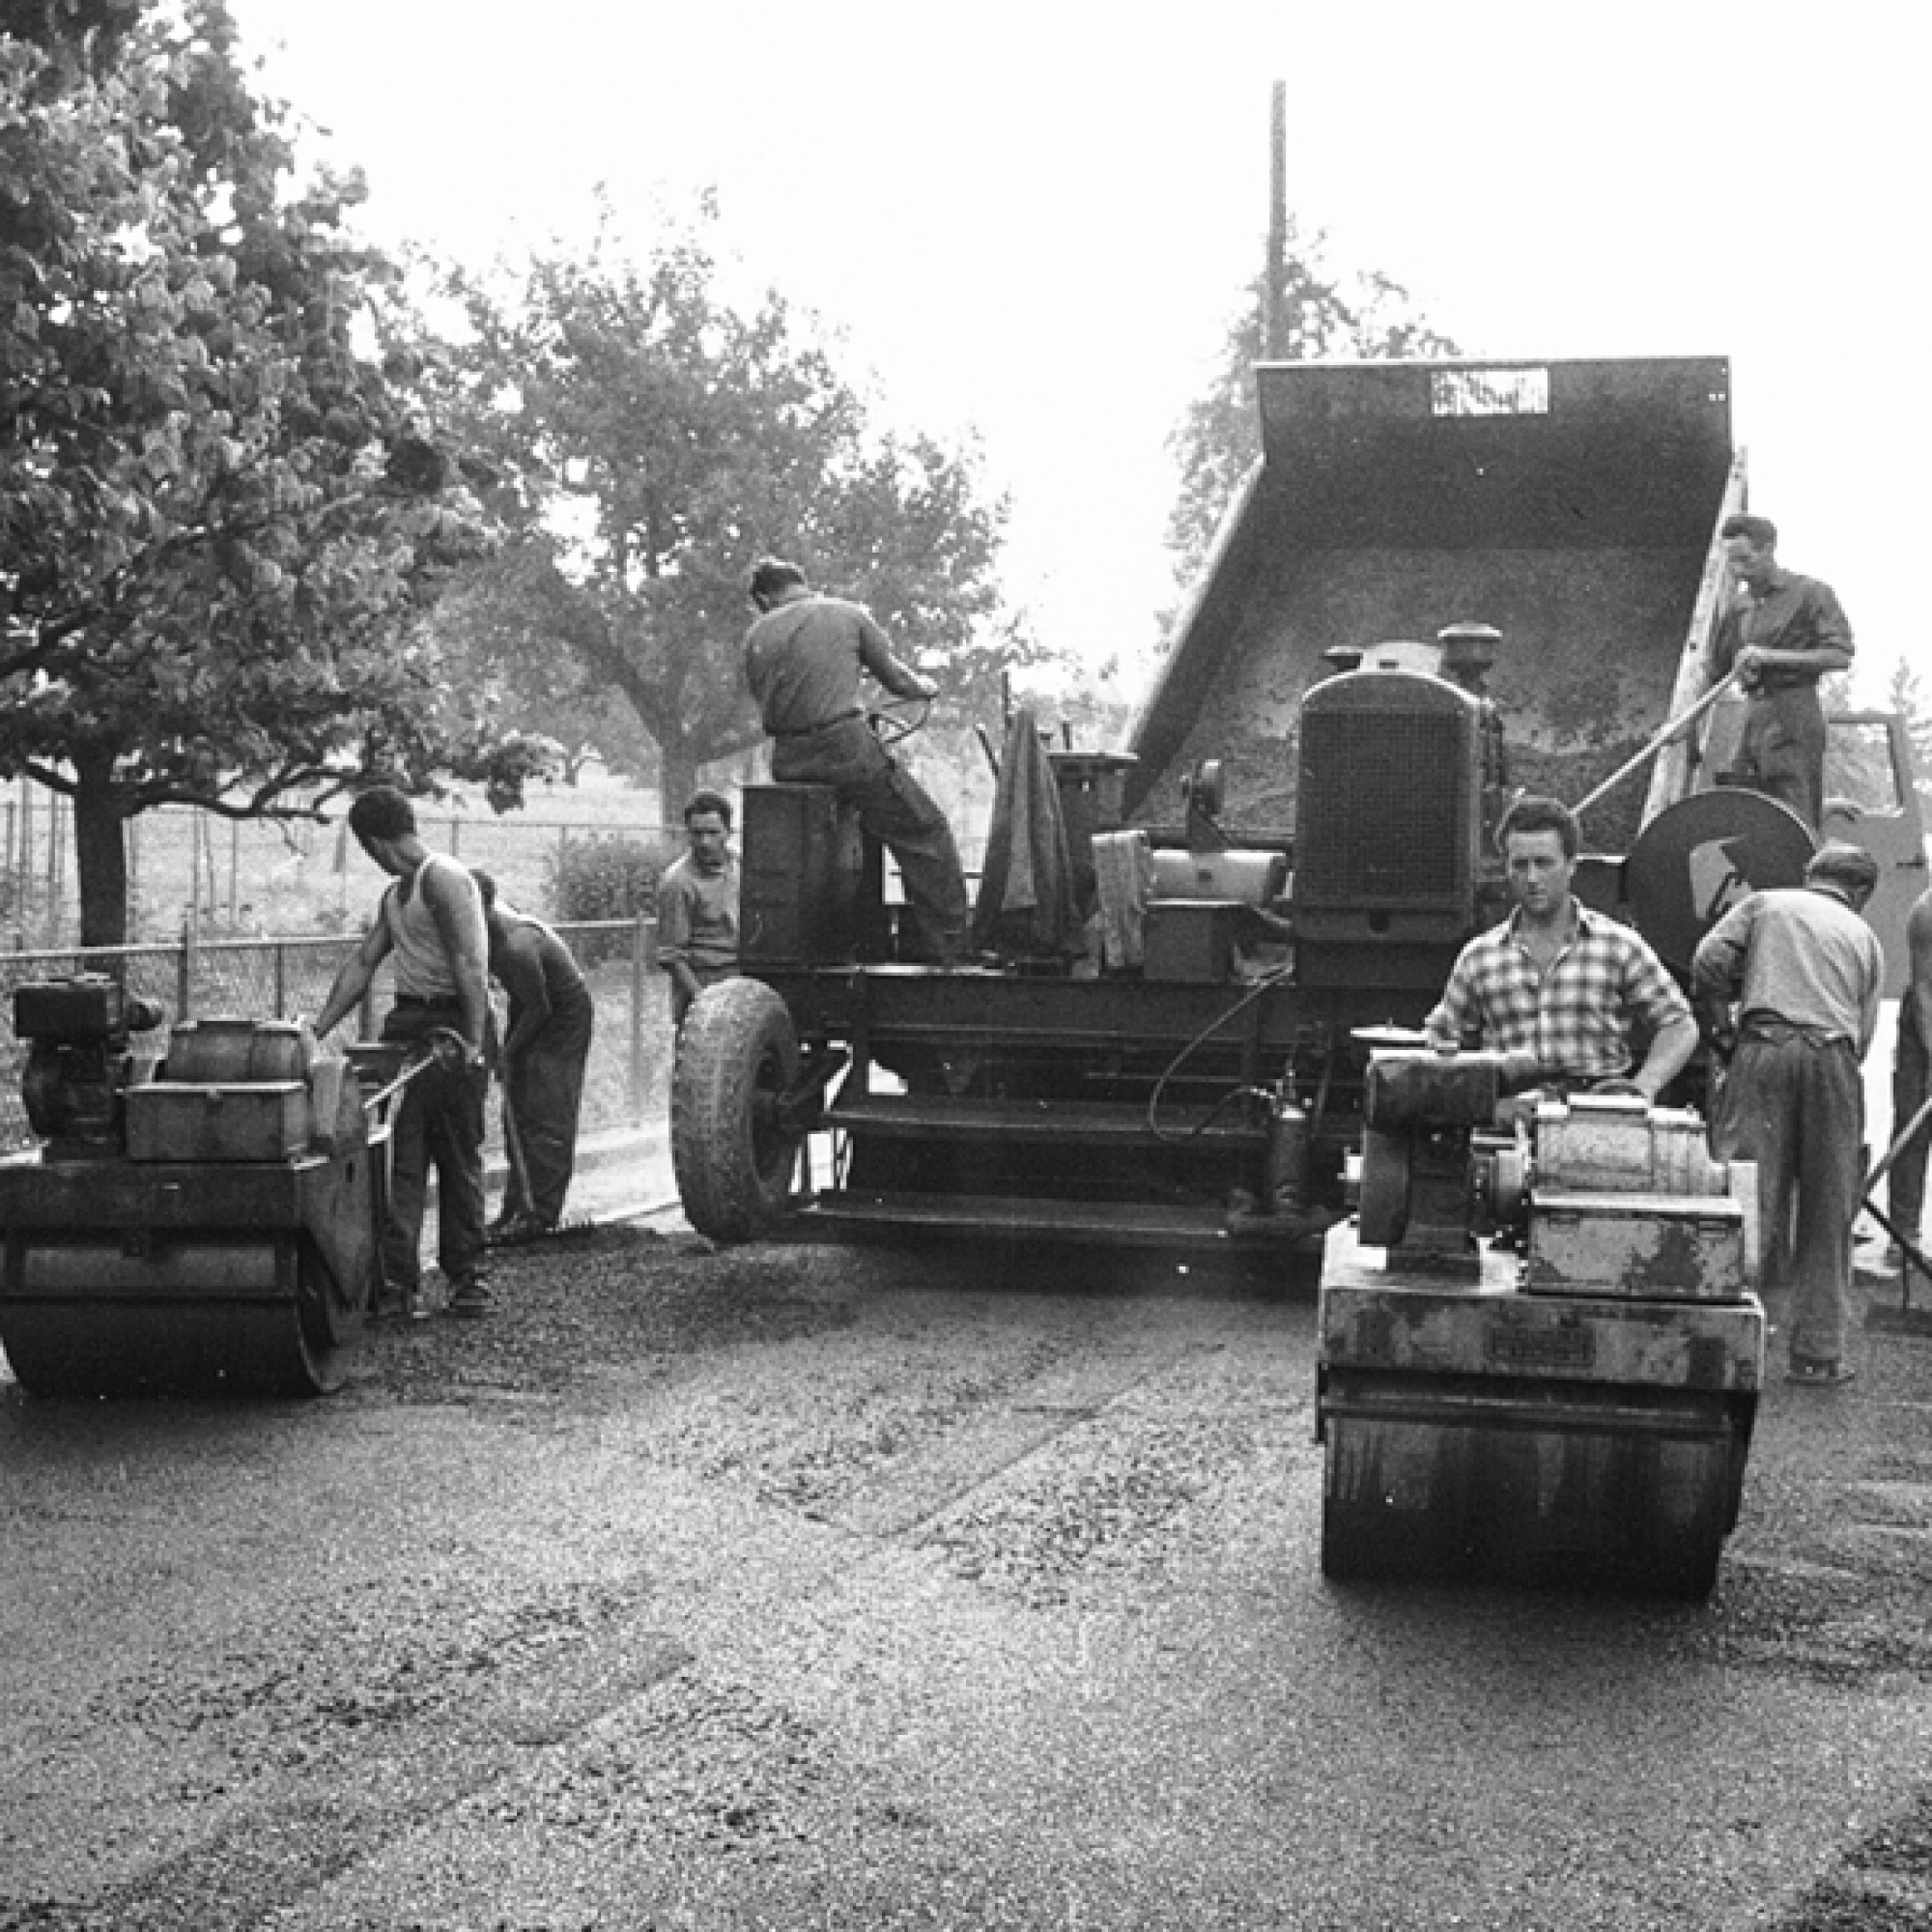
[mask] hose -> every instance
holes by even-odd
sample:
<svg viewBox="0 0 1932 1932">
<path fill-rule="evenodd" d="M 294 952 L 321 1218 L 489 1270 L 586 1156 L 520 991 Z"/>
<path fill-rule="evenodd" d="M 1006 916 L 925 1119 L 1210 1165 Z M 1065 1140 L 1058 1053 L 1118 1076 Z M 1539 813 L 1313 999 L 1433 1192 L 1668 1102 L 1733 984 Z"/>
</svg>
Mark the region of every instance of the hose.
<svg viewBox="0 0 1932 1932">
<path fill-rule="evenodd" d="M 1228 1091 L 1200 1122 L 1183 1134 L 1170 1134 L 1160 1126 L 1156 1114 L 1163 1092 L 1177 1071 L 1209 1037 L 1288 977 L 1291 969 L 1284 965 L 1265 974 L 1236 1002 L 1185 1043 L 1161 1072 L 1148 1100 L 1147 1117 L 1149 1131 L 1158 1143 L 1173 1146 L 1185 1145 L 1203 1134 L 1233 1102 L 1245 1096 L 1258 1099 L 1265 1106 L 1272 1104 L 1272 1095 L 1265 1091 L 1243 1083 Z"/>
</svg>

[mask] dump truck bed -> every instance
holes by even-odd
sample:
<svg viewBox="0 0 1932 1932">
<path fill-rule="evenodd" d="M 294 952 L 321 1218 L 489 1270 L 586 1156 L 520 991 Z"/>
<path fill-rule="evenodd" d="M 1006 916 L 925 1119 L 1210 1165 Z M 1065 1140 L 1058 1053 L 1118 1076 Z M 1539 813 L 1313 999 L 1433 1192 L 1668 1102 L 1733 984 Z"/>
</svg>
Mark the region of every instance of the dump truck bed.
<svg viewBox="0 0 1932 1932">
<path fill-rule="evenodd" d="M 1743 466 L 1731 447 L 1728 361 L 1701 358 L 1600 361 L 1264 365 L 1257 372 L 1264 453 L 1233 506 L 1179 626 L 1168 664 L 1136 724 L 1126 807 L 1136 819 L 1164 823 L 1180 815 L 1180 779 L 1203 757 L 1224 762 L 1231 825 L 1293 829 L 1297 712 L 1304 691 L 1329 673 L 1328 648 L 1430 639 L 1451 622 L 1485 622 L 1503 634 L 1489 690 L 1506 722 L 1511 781 L 1574 801 L 1619 765 L 1664 721 L 1712 565 L 1718 524 L 1741 500 Z M 1623 850 L 1634 835 L 1644 788 L 1635 785 L 1592 816 L 1592 846 Z"/>
</svg>

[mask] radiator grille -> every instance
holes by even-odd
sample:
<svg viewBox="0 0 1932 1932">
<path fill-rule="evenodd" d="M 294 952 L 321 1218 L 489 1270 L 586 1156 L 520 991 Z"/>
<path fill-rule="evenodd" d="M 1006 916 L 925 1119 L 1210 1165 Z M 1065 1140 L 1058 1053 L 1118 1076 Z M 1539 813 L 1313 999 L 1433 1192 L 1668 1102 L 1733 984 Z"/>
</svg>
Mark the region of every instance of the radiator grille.
<svg viewBox="0 0 1932 1932">
<path fill-rule="evenodd" d="M 1470 791 L 1469 723 L 1459 712 L 1325 709 L 1311 706 L 1303 716 L 1301 786 L 1296 838 L 1295 896 L 1304 905 L 1437 908 L 1456 905 L 1468 885 Z"/>
</svg>

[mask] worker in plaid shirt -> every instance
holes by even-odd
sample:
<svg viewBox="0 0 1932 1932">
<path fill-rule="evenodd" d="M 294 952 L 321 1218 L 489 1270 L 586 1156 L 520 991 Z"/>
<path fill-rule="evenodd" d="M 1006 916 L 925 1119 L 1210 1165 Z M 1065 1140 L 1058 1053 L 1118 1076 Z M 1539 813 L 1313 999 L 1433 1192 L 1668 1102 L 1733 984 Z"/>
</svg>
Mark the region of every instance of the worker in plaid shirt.
<svg viewBox="0 0 1932 1932">
<path fill-rule="evenodd" d="M 1505 1086 L 1512 1091 L 1532 1087 L 1634 1093 L 1651 1102 L 1690 1059 L 1699 1037 L 1689 1002 L 1646 942 L 1634 930 L 1579 905 L 1570 891 L 1579 843 L 1576 819 L 1554 799 L 1524 796 L 1510 809 L 1497 831 L 1516 908 L 1509 920 L 1470 941 L 1457 960 L 1441 1000 L 1425 1020 L 1427 1034 L 1441 1046 L 1483 1046 L 1506 1056 Z M 1634 1074 L 1631 1034 L 1634 1020 L 1650 1035 L 1646 1056 Z"/>
</svg>

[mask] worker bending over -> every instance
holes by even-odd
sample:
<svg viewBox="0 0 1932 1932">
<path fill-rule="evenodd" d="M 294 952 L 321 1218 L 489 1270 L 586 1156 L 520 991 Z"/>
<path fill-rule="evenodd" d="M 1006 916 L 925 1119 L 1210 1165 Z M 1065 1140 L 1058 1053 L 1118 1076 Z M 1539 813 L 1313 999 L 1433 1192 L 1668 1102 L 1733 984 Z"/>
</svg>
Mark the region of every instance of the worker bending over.
<svg viewBox="0 0 1932 1932">
<path fill-rule="evenodd" d="M 1566 807 L 1552 799 L 1525 795 L 1510 808 L 1497 831 L 1515 908 L 1506 921 L 1470 941 L 1458 958 L 1440 1001 L 1425 1019 L 1425 1030 L 1439 1046 L 1485 1047 L 1505 1056 L 1504 1082 L 1510 1092 L 1530 1088 L 1635 1093 L 1651 1103 L 1690 1059 L 1699 1037 L 1690 1004 L 1648 944 L 1634 930 L 1580 905 L 1571 892 L 1578 847 L 1577 822 Z M 1639 1023 L 1650 1037 L 1645 1058 L 1633 1074 L 1632 1037 Z"/>
<path fill-rule="evenodd" d="M 551 925 L 503 902 L 490 874 L 479 869 L 474 875 L 485 908 L 490 972 L 508 996 L 507 1027 L 499 1050 L 505 1145 L 510 1156 L 508 1180 L 500 1215 L 488 1232 L 498 1242 L 541 1237 L 557 1230 L 573 1174 L 582 1090 L 595 1021 L 595 1001 L 568 945 Z"/>
</svg>

